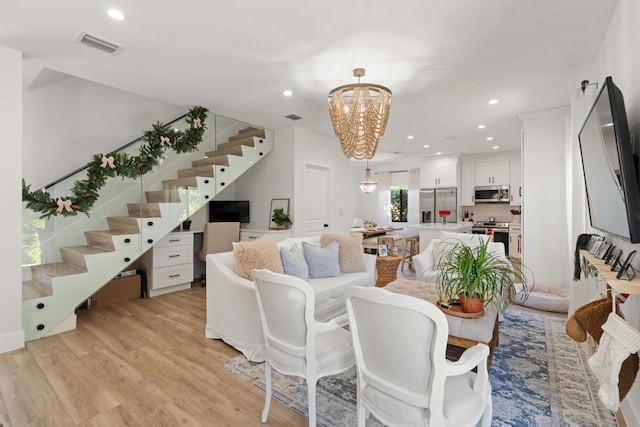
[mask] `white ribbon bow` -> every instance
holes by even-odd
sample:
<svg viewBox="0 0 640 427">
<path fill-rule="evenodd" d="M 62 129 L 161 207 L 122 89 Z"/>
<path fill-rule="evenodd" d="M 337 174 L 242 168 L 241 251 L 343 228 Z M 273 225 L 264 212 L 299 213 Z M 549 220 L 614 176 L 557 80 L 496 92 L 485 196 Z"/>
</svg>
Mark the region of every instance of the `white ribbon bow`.
<svg viewBox="0 0 640 427">
<path fill-rule="evenodd" d="M 193 120 L 195 130 L 196 129 L 200 129 L 202 127 L 201 123 L 201 119 L 198 117 Z"/>
<path fill-rule="evenodd" d="M 101 166 L 102 168 L 106 167 L 107 163 L 113 170 L 115 168 L 114 159 L 114 157 L 112 156 L 107 157 L 103 155 L 102 160 Z"/>
<path fill-rule="evenodd" d="M 161 145 L 165 144 L 170 144 L 170 138 L 163 135 L 160 136 L 160 141 Z"/>
<path fill-rule="evenodd" d="M 66 209 L 66 211 L 70 212 L 72 211 L 71 206 L 72 203 L 71 200 L 66 199 L 68 200 L 63 201 L 60 199 L 58 199 L 57 202 L 58 207 L 57 212 L 60 213 L 61 213 L 63 209 Z"/>
</svg>

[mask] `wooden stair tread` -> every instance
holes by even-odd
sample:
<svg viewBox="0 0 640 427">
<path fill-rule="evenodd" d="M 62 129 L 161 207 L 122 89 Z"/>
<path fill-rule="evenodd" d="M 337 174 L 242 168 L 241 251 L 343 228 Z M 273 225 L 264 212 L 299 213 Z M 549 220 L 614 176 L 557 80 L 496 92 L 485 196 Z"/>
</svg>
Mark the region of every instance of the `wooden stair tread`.
<svg viewBox="0 0 640 427">
<path fill-rule="evenodd" d="M 255 136 L 263 138 L 265 138 L 265 130 L 262 128 L 254 128 L 250 127 L 245 129 L 238 131 L 240 132 L 236 135 L 232 136 L 228 138 L 229 141 L 233 141 L 244 138 L 248 136 Z"/>
<path fill-rule="evenodd" d="M 188 177 L 186 178 L 171 179 L 162 181 L 164 188 L 167 189 L 178 187 L 197 187 L 197 181 L 196 177 Z"/>
<path fill-rule="evenodd" d="M 51 286 L 47 284 L 37 280 L 31 280 L 27 281 L 22 281 L 22 301 L 24 301 L 53 295 L 53 291 Z"/>
<path fill-rule="evenodd" d="M 156 191 L 146 191 L 145 194 L 147 202 L 152 203 L 179 203 L 180 199 L 179 192 L 175 190 L 158 190 Z"/>
<path fill-rule="evenodd" d="M 211 164 L 206 166 L 203 166 L 180 170 L 178 172 L 178 177 L 181 178 L 200 176 L 203 177 L 214 177 L 214 169 Z"/>
</svg>

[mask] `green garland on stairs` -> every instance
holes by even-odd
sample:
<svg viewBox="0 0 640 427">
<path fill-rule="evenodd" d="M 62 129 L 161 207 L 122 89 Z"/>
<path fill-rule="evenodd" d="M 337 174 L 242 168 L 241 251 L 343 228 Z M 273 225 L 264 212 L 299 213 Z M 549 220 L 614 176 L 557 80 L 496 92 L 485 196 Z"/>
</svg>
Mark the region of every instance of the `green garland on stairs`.
<svg viewBox="0 0 640 427">
<path fill-rule="evenodd" d="M 22 182 L 22 200 L 26 203 L 26 207 L 41 214 L 40 218 L 48 218 L 59 215 L 72 216 L 82 212 L 89 216 L 89 212 L 99 197 L 98 191 L 104 186 L 108 178 L 119 176 L 123 178 L 139 178 L 152 170 L 164 156 L 165 151 L 170 148 L 177 153 L 185 153 L 195 151 L 202 141 L 208 109 L 198 106 L 190 110 L 186 117 L 189 128 L 184 131 L 179 131 L 157 121 L 152 130 L 145 131 L 141 139 L 147 143 L 142 143 L 139 148 L 139 155 L 135 156 L 120 152 L 105 154 L 95 154 L 92 161 L 87 166 L 86 179 L 79 180 L 74 183 L 71 190 L 72 195 L 55 199 L 47 192 L 43 190 L 30 191 L 30 186 Z"/>
</svg>

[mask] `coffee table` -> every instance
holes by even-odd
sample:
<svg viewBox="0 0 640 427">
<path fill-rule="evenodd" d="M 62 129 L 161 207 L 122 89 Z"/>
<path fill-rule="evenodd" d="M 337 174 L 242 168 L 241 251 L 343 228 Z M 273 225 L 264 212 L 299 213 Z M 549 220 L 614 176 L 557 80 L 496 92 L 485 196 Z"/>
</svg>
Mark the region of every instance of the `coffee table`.
<svg viewBox="0 0 640 427">
<path fill-rule="evenodd" d="M 464 318 L 451 315 L 445 313 L 449 327 L 449 333 L 447 351 L 447 357 L 451 360 L 457 360 L 465 349 L 469 348 L 479 343 L 483 343 L 489 346 L 490 352 L 488 359 L 488 367 L 490 368 L 494 347 L 498 345 L 499 340 L 498 319 L 498 309 L 493 305 L 487 305 L 484 310 L 484 314 L 477 318 Z M 385 286 L 384 289 L 397 293 L 411 296 L 423 299 L 435 304 L 438 300 L 436 285 L 432 283 L 422 281 L 402 279 L 396 279 Z"/>
</svg>

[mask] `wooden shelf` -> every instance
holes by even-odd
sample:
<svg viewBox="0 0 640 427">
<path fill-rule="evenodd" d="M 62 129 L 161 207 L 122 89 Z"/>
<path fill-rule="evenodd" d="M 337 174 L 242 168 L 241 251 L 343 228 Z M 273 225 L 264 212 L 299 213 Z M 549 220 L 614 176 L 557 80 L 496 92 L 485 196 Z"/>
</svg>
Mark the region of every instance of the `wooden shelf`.
<svg viewBox="0 0 640 427">
<path fill-rule="evenodd" d="M 580 250 L 580 254 L 586 258 L 588 262 L 596 268 L 601 276 L 605 279 L 608 285 L 617 292 L 640 295 L 640 276 L 636 276 L 631 280 L 624 280 L 616 278 L 618 271 L 611 271 L 611 266 L 604 263 L 604 261 L 595 257 L 586 250 Z"/>
</svg>

